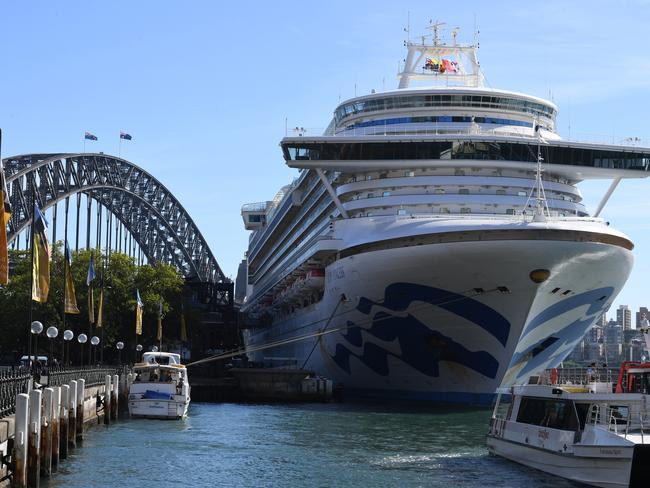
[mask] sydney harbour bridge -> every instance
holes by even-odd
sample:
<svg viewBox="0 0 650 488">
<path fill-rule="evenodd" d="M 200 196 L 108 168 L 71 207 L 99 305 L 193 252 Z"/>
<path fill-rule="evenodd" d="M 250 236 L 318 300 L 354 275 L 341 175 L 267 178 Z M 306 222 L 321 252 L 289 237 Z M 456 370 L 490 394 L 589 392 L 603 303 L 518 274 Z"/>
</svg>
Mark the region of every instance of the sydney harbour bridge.
<svg viewBox="0 0 650 488">
<path fill-rule="evenodd" d="M 56 153 L 52 154 L 27 154 L 4 159 L 3 164 L 12 210 L 8 231 L 8 241 L 13 248 L 21 246 L 20 236 L 24 235 L 25 248 L 31 224 L 33 201 L 45 211 L 51 227 L 50 240 L 56 242 L 57 219 L 65 219 L 67 229 L 70 210 L 71 224 L 67 236 L 70 247 L 80 249 L 80 236 L 87 249 L 104 247 L 108 250 L 113 249 L 131 256 L 139 263 L 164 262 L 177 268 L 188 281 L 209 284 L 212 299 L 223 305 L 232 304 L 232 282 L 224 275 L 206 241 L 187 211 L 167 188 L 147 171 L 124 159 L 100 153 Z"/>
</svg>

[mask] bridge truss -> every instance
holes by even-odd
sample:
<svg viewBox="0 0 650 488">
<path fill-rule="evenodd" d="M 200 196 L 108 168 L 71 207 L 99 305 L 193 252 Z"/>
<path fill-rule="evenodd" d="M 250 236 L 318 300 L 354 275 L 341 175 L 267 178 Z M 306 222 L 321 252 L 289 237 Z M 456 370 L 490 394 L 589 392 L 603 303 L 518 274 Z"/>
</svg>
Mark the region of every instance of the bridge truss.
<svg viewBox="0 0 650 488">
<path fill-rule="evenodd" d="M 12 208 L 8 238 L 10 243 L 31 225 L 33 198 L 44 211 L 75 194 L 84 194 L 108 210 L 130 233 L 149 262 L 164 262 L 174 266 L 189 280 L 214 284 L 221 302 L 230 302 L 229 292 L 232 288 L 231 281 L 224 275 L 206 241 L 190 216 L 180 203 L 164 185 L 143 169 L 124 159 L 100 153 L 59 153 L 55 154 L 31 154 L 5 158 L 3 162 Z M 90 216 L 88 216 L 86 243 L 90 242 Z"/>
</svg>

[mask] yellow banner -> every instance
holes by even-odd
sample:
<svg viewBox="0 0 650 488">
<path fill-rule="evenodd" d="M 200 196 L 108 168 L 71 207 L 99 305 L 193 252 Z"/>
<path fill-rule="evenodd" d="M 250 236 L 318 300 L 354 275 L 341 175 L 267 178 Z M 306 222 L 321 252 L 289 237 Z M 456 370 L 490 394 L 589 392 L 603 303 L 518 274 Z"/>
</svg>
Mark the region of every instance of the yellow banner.
<svg viewBox="0 0 650 488">
<path fill-rule="evenodd" d="M 50 274 L 50 264 L 49 259 L 50 255 L 48 243 L 39 232 L 35 232 L 33 237 L 34 241 L 33 248 L 33 275 L 32 298 L 34 300 L 43 303 L 47 302 L 49 290 Z"/>
<path fill-rule="evenodd" d="M 136 335 L 142 335 L 142 314 L 143 316 L 142 306 L 138 303 L 136 306 Z"/>
<path fill-rule="evenodd" d="M 3 188 L 4 186 L 2 180 L 3 176 L 0 174 L 0 285 L 5 285 L 8 283 L 9 273 L 8 251 L 7 234 L 7 225 L 11 215 L 7 210 L 5 203 L 5 194 Z M 0 172 L 2 171 L 0 166 Z"/>
<path fill-rule="evenodd" d="M 71 273 L 70 266 L 66 262 L 65 269 L 65 309 L 65 313 L 72 314 L 79 314 L 80 312 L 77 306 L 76 299 L 76 295 L 73 281 Z"/>
<path fill-rule="evenodd" d="M 88 293 L 87 297 L 88 301 L 88 312 L 89 324 L 93 324 L 95 320 L 94 317 L 94 288 L 91 284 L 88 288 Z"/>
<path fill-rule="evenodd" d="M 100 288 L 100 293 L 98 303 L 97 320 L 95 326 L 100 329 L 103 325 L 103 288 Z"/>
</svg>

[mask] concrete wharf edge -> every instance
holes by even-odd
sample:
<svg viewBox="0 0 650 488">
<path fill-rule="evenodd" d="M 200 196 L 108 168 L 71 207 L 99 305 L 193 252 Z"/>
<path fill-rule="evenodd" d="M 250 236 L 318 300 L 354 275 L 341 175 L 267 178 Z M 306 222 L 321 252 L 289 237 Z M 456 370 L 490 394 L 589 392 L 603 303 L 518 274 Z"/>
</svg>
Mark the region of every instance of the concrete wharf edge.
<svg viewBox="0 0 650 488">
<path fill-rule="evenodd" d="M 84 397 L 84 425 L 90 425 L 99 424 L 103 419 L 105 410 L 103 408 L 98 414 L 97 407 L 98 395 L 105 395 L 105 385 L 98 385 L 85 388 Z M 15 430 L 15 419 L 13 415 L 0 419 L 0 452 L 6 455 L 8 440 L 14 436 Z M 3 465 L 0 468 L 0 478 L 7 476 L 7 466 Z M 0 482 L 0 488 L 10 487 L 11 483 L 9 479 Z"/>
</svg>

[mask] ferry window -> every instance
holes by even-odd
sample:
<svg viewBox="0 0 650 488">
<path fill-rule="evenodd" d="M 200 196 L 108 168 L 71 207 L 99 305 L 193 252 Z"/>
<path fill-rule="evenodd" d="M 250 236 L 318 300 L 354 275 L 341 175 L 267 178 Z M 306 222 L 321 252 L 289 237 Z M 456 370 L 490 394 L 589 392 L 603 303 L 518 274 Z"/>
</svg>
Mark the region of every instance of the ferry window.
<svg viewBox="0 0 650 488">
<path fill-rule="evenodd" d="M 469 194 L 469 189 L 465 188 L 461 188 L 460 190 L 459 188 L 459 194 Z"/>
<path fill-rule="evenodd" d="M 496 193 L 498 195 L 504 195 L 506 194 L 505 190 L 497 190 Z"/>
<path fill-rule="evenodd" d="M 445 194 L 445 189 L 436 189 L 435 192 L 437 194 Z"/>
<path fill-rule="evenodd" d="M 579 424 L 577 415 L 574 407 L 573 402 L 567 400 L 536 398 L 530 398 L 524 397 L 521 401 L 517 418 L 517 422 L 565 430 L 578 430 Z"/>
<path fill-rule="evenodd" d="M 406 215 L 406 210 L 402 209 L 399 209 L 397 213 L 397 215 Z"/>
<path fill-rule="evenodd" d="M 514 215 L 515 213 L 515 209 L 509 208 L 510 209 L 506 209 L 506 214 L 509 215 Z"/>
<path fill-rule="evenodd" d="M 374 197 L 374 193 L 368 193 L 367 196 L 367 198 L 372 198 Z"/>
<path fill-rule="evenodd" d="M 581 430 L 584 430 L 584 428 L 591 406 L 590 404 L 578 403 L 575 405 L 580 427 Z"/>
<path fill-rule="evenodd" d="M 518 196 L 522 196 L 523 197 L 527 196 L 527 193 L 524 191 L 518 191 Z"/>
<path fill-rule="evenodd" d="M 440 213 L 448 214 L 450 213 L 450 209 L 445 207 L 443 207 L 440 209 Z"/>
<path fill-rule="evenodd" d="M 460 209 L 460 213 L 463 214 L 467 214 L 471 213 L 471 208 L 465 207 L 464 207 Z"/>
<path fill-rule="evenodd" d="M 404 174 L 404 176 L 408 177 L 412 177 L 416 174 L 415 173 L 414 171 L 406 171 Z"/>
<path fill-rule="evenodd" d="M 384 191 L 382 194 L 382 196 L 386 197 L 391 195 L 391 192 L 389 191 Z"/>
<path fill-rule="evenodd" d="M 366 175 L 366 180 L 372 180 L 372 175 Z"/>
</svg>

